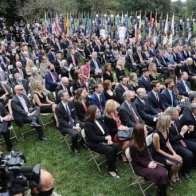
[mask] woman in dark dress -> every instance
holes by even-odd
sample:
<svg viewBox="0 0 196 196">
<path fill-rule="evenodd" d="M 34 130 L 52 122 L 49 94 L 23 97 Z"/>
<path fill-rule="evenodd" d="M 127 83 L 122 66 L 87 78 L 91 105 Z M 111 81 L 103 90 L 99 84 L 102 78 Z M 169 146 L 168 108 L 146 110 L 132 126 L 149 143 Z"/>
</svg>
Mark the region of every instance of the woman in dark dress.
<svg viewBox="0 0 196 196">
<path fill-rule="evenodd" d="M 118 59 L 117 64 L 115 70 L 116 74 L 116 77 L 119 82 L 120 75 L 121 76 L 125 76 L 126 75 L 125 72 L 125 62 L 121 60 L 119 61 Z"/>
<path fill-rule="evenodd" d="M 135 173 L 139 175 L 144 177 L 146 179 L 153 182 L 158 185 L 158 191 L 157 195 L 166 196 L 167 194 L 168 175 L 168 171 L 163 167 L 158 164 L 154 161 L 152 159 L 147 148 L 145 137 L 146 137 L 146 132 L 143 124 L 136 124 L 136 125 L 133 130 L 133 140 L 131 141 L 130 150 L 130 155 L 132 159 L 132 163 Z"/>
<path fill-rule="evenodd" d="M 182 163 L 182 157 L 178 156 L 172 147 L 169 140 L 169 128 L 171 123 L 171 119 L 170 115 L 161 114 L 158 119 L 157 124 L 157 132 L 153 134 L 153 143 L 154 147 L 152 151 L 152 155 L 154 160 L 158 161 L 160 163 L 164 164 L 165 166 L 169 166 L 171 170 L 171 174 L 170 175 L 171 181 L 175 183 L 179 181 L 179 177 L 178 173 L 181 167 Z"/>
<path fill-rule="evenodd" d="M 56 123 L 57 128 L 58 126 L 58 122 L 55 112 L 56 104 L 54 102 L 50 101 L 48 97 L 44 94 L 43 87 L 42 83 L 38 82 L 35 85 L 35 91 L 33 96 L 34 102 L 35 100 L 35 105 L 40 107 L 40 113 L 53 113 L 54 118 Z"/>
<path fill-rule="evenodd" d="M 113 99 L 116 100 L 116 95 L 112 90 L 112 84 L 110 80 L 106 80 L 103 82 L 103 86 L 104 92 L 103 91 L 106 101 L 109 99 Z"/>
<path fill-rule="evenodd" d="M 81 88 L 77 89 L 75 97 L 75 107 L 76 113 L 78 117 L 79 121 L 84 122 L 84 118 L 87 111 L 88 107 L 90 104 L 90 102 L 88 96 L 89 95 L 85 88 Z"/>
<path fill-rule="evenodd" d="M 103 71 L 103 80 L 110 80 L 111 82 L 112 84 L 114 80 L 113 81 L 112 68 L 111 64 L 107 63 L 109 64 L 105 64 Z"/>
<path fill-rule="evenodd" d="M 128 83 L 132 90 L 133 88 L 134 92 L 135 90 L 136 92 L 139 87 L 138 82 L 138 78 L 136 73 L 134 72 L 133 72 L 129 74 L 129 79 Z"/>
<path fill-rule="evenodd" d="M 108 131 L 107 132 L 106 126 L 102 123 L 98 121 L 99 116 L 99 109 L 94 105 L 90 105 L 87 112 L 86 116 L 86 120 L 84 128 L 86 136 L 86 145 L 92 150 L 98 153 L 103 154 L 106 156 L 106 162 L 108 167 L 108 171 L 110 176 L 115 178 L 119 178 L 119 176 L 116 171 L 116 166 L 117 154 L 118 144 L 114 143 L 113 144 L 112 138 Z"/>
</svg>

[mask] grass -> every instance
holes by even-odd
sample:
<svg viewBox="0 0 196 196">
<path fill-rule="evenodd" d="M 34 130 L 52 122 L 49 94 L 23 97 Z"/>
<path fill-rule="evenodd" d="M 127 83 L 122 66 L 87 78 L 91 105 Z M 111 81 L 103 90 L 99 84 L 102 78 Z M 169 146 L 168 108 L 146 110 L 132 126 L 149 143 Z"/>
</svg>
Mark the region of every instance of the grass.
<svg viewBox="0 0 196 196">
<path fill-rule="evenodd" d="M 49 137 L 50 141 L 48 142 L 41 142 L 37 141 L 37 136 L 35 132 L 31 133 L 25 137 L 25 141 L 19 142 L 14 141 L 14 145 L 17 150 L 23 152 L 27 159 L 27 165 L 34 165 L 40 163 L 42 167 L 50 171 L 55 179 L 55 191 L 64 196 L 105 196 L 116 195 L 120 196 L 133 195 L 141 195 L 138 187 L 132 187 L 126 188 L 132 178 L 132 175 L 128 164 L 125 164 L 120 161 L 117 162 L 117 166 L 121 179 L 113 179 L 107 175 L 104 163 L 102 168 L 103 172 L 102 174 L 99 172 L 93 162 L 87 162 L 89 155 L 87 150 L 81 149 L 81 156 L 75 156 L 70 153 L 66 145 L 60 141 L 60 132 L 52 125 L 48 125 L 45 130 L 46 135 Z M 182 182 L 176 185 L 171 185 L 172 189 L 168 191 L 170 196 L 179 196 L 184 195 L 193 196 L 195 195 L 196 187 L 195 183 L 196 181 L 196 174 L 192 173 L 193 178 L 193 182 L 188 182 L 182 179 Z M 156 187 L 154 186 L 148 191 L 154 195 L 155 195 L 156 191 Z M 6 153 L 4 144 L 0 148 Z"/>
</svg>

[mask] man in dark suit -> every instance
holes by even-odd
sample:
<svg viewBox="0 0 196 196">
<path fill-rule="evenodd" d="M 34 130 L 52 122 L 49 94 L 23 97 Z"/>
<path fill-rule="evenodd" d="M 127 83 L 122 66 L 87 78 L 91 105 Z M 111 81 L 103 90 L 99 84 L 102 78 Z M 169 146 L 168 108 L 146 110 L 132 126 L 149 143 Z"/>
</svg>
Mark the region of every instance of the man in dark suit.
<svg viewBox="0 0 196 196">
<path fill-rule="evenodd" d="M 161 93 L 161 102 L 163 110 L 164 110 L 169 107 L 176 107 L 177 105 L 176 95 L 175 94 L 173 89 L 174 89 L 175 84 L 173 79 L 166 79 L 165 82 L 166 89 L 164 89 Z"/>
<path fill-rule="evenodd" d="M 180 80 L 177 81 L 177 86 L 179 93 L 179 95 L 186 96 L 184 97 L 189 97 L 189 96 L 191 93 L 192 92 L 191 87 L 189 82 L 187 81 L 189 77 L 187 73 L 188 72 L 181 72 L 181 75 Z"/>
<path fill-rule="evenodd" d="M 187 109 L 183 111 L 183 114 L 181 118 L 180 119 L 181 126 L 185 125 L 189 126 L 189 130 L 191 129 L 192 130 L 193 128 L 193 131 L 189 131 L 185 136 L 185 138 L 189 138 L 189 140 L 196 142 L 196 103 L 192 103 L 190 106 L 190 108 L 187 108 Z"/>
<path fill-rule="evenodd" d="M 21 127 L 26 123 L 30 123 L 31 126 L 35 127 L 36 130 L 38 134 L 39 140 L 44 141 L 48 140 L 44 135 L 43 130 L 40 124 L 39 123 L 40 108 L 38 107 L 31 108 L 33 107 L 31 107 L 29 99 L 24 95 L 24 90 L 23 86 L 17 85 L 14 88 L 15 93 L 16 95 L 12 98 L 11 102 L 11 106 L 13 111 L 13 117 L 16 123 L 19 127 Z"/>
<path fill-rule="evenodd" d="M 8 123 L 12 120 L 12 116 L 9 114 L 8 113 L 5 109 L 2 103 L 0 103 L 0 134 L 2 134 L 5 141 L 6 147 L 7 145 L 7 150 L 10 151 L 11 151 L 11 150 L 13 147 L 13 145 L 10 139 L 10 131 L 8 127 Z"/>
<path fill-rule="evenodd" d="M 12 86 L 13 90 L 16 85 L 20 85 L 23 86 L 25 95 L 29 97 L 31 97 L 31 89 L 29 85 L 29 82 L 25 79 L 23 79 L 20 73 L 15 73 L 14 75 L 14 79 L 15 79 L 13 83 L 12 82 Z"/>
<path fill-rule="evenodd" d="M 177 49 L 176 55 L 176 59 L 178 63 L 184 63 L 185 58 L 184 57 L 182 50 L 182 46 L 177 46 L 176 50 Z"/>
<path fill-rule="evenodd" d="M 182 173 L 185 178 L 185 179 L 190 180 L 191 178 L 190 174 L 190 170 L 192 166 L 195 167 L 196 165 L 196 143 L 188 139 L 184 138 L 187 133 L 188 133 L 189 129 L 190 128 L 186 125 L 181 126 L 180 124 L 179 117 L 179 113 L 176 108 L 172 107 L 168 107 L 164 113 L 171 116 L 172 123 L 169 129 L 169 140 L 176 153 L 180 155 L 183 159 Z"/>
<path fill-rule="evenodd" d="M 158 116 L 158 112 L 151 107 L 147 98 L 146 97 L 147 93 L 146 95 L 146 90 L 144 88 L 141 88 L 137 89 L 137 95 L 138 95 L 135 101 L 134 100 L 134 105 L 136 106 L 138 114 L 139 114 L 142 119 L 147 125 L 155 127 Z"/>
<path fill-rule="evenodd" d="M 56 57 L 55 48 L 53 47 L 52 46 L 48 54 L 48 60 L 51 62 L 49 63 L 53 63 L 52 64 L 56 62 Z"/>
<path fill-rule="evenodd" d="M 106 49 L 104 53 L 105 57 L 106 64 L 107 63 L 111 63 L 112 67 L 115 67 L 115 64 L 116 60 L 110 48 L 110 45 L 108 45 L 110 44 L 106 45 Z"/>
<path fill-rule="evenodd" d="M 142 71 L 142 76 L 139 78 L 138 83 L 139 87 L 144 88 L 146 89 L 147 93 L 151 91 L 152 87 L 151 89 L 151 82 L 149 77 L 149 73 L 150 74 L 148 69 L 147 68 L 143 68 Z"/>
<path fill-rule="evenodd" d="M 133 53 L 132 49 L 128 49 L 127 54 L 125 58 L 125 68 L 126 66 L 129 70 L 136 71 L 137 70 L 137 66 L 136 62 L 135 62 L 133 57 Z"/>
<path fill-rule="evenodd" d="M 95 105 L 99 108 L 101 115 L 103 115 L 106 101 L 105 97 L 103 93 L 103 88 L 102 84 L 97 83 L 96 85 L 95 83 L 94 89 L 95 87 L 95 92 L 91 95 L 90 99 L 90 103 L 91 105 Z"/>
<path fill-rule="evenodd" d="M 119 79 L 120 84 L 115 88 L 116 96 L 117 101 L 121 104 L 124 100 L 123 93 L 127 90 L 132 90 L 130 86 L 128 84 L 128 78 L 125 76 L 120 76 Z"/>
<path fill-rule="evenodd" d="M 123 125 L 127 126 L 128 127 L 133 127 L 138 123 L 144 123 L 144 121 L 143 121 L 138 113 L 136 108 L 134 104 L 133 105 L 133 100 L 135 97 L 135 92 L 133 91 L 129 91 L 124 92 L 123 96 L 125 101 L 121 104 L 119 112 L 119 115 Z"/>
<path fill-rule="evenodd" d="M 161 89 L 159 81 L 154 80 L 154 81 L 151 82 L 152 89 L 153 90 L 149 92 L 148 95 L 148 99 L 151 106 L 151 107 L 159 113 L 163 111 L 161 100 L 160 89 Z"/>
<path fill-rule="evenodd" d="M 97 58 L 97 52 L 93 52 L 92 55 L 92 60 L 91 58 L 90 63 L 91 71 L 93 71 L 94 72 L 96 76 L 102 77 L 102 72 L 100 62 Z"/>
<path fill-rule="evenodd" d="M 69 96 L 68 92 L 67 92 L 63 90 L 59 91 L 58 95 L 61 100 L 57 106 L 56 109 L 56 115 L 58 119 L 59 125 L 59 129 L 62 134 L 69 134 L 72 138 L 72 150 L 74 154 L 79 155 L 78 143 L 77 139 L 78 141 L 79 134 L 81 130 L 81 125 L 82 125 L 79 121 L 75 110 L 74 103 L 68 101 L 70 97 Z"/>
<path fill-rule="evenodd" d="M 69 95 L 70 99 L 69 97 L 69 101 L 73 101 L 74 99 L 73 93 L 71 91 L 69 83 L 69 79 L 66 77 L 62 77 L 61 80 L 61 84 L 58 85 L 55 90 L 56 96 L 56 103 L 58 103 L 62 100 L 58 97 L 58 92 L 61 90 L 67 91 Z"/>
<path fill-rule="evenodd" d="M 56 88 L 59 84 L 59 79 L 58 75 L 55 71 L 53 63 L 52 65 L 51 63 L 48 67 L 49 71 L 46 73 L 45 78 L 45 83 L 46 89 L 52 92 L 54 92 Z"/>
<path fill-rule="evenodd" d="M 26 71 L 24 67 L 22 67 L 22 63 L 19 61 L 17 61 L 16 64 L 16 68 L 12 70 L 13 77 L 15 73 L 20 73 L 23 79 L 28 79 Z"/>
<path fill-rule="evenodd" d="M 139 46 L 138 45 L 137 50 L 134 54 L 133 56 L 135 61 L 137 64 L 138 65 L 145 65 L 145 61 L 147 60 L 146 55 L 143 53 L 142 52 L 141 46 Z"/>
</svg>

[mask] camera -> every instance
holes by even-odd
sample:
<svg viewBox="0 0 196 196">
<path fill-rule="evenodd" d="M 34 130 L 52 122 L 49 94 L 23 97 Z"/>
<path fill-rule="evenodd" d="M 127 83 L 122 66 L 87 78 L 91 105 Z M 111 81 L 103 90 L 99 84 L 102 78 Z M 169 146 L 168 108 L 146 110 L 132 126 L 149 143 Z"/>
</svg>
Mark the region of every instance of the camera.
<svg viewBox="0 0 196 196">
<path fill-rule="evenodd" d="M 39 164 L 35 165 L 34 167 L 28 166 L 23 166 L 26 162 L 26 158 L 25 157 L 21 152 L 11 151 L 10 154 L 6 155 L 7 156 L 0 155 L 0 195 L 9 196 L 13 196 L 16 194 L 20 193 L 24 194 L 29 185 L 34 184 L 39 184 L 40 176 L 40 172 L 41 168 Z"/>
</svg>

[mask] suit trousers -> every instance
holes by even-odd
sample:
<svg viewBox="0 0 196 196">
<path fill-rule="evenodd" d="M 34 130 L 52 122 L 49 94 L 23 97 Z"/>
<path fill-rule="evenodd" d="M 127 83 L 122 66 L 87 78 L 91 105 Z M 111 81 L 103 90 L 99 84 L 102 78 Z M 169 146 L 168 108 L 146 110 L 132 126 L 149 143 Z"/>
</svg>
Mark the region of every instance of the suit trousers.
<svg viewBox="0 0 196 196">
<path fill-rule="evenodd" d="M 88 147 L 94 151 L 98 153 L 103 154 L 106 156 L 108 171 L 111 172 L 113 171 L 116 172 L 116 162 L 117 158 L 118 144 L 116 143 L 111 144 L 113 145 L 108 145 L 107 143 L 103 143 L 92 145 L 87 143 Z"/>
<path fill-rule="evenodd" d="M 76 130 L 69 128 L 63 128 L 60 130 L 63 135 L 67 134 L 71 136 L 72 140 L 72 151 L 74 149 L 78 149 L 78 141 L 77 143 L 79 135 L 79 134 Z"/>
<path fill-rule="evenodd" d="M 12 151 L 11 150 L 13 147 L 10 137 L 10 131 L 8 130 L 5 132 L 3 132 L 1 133 L 3 137 L 8 151 Z"/>
</svg>

